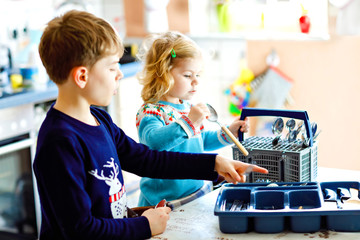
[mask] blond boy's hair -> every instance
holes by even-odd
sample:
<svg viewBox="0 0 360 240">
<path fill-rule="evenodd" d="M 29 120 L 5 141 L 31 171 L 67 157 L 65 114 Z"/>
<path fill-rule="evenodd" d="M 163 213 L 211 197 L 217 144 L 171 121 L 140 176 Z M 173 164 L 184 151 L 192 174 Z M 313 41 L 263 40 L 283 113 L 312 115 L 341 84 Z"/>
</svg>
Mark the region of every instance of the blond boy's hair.
<svg viewBox="0 0 360 240">
<path fill-rule="evenodd" d="M 103 19 L 99 18 L 92 14 L 87 12 L 73 10 L 66 13 L 62 16 L 57 17 L 50 21 L 44 31 L 40 41 L 39 48 L 40 57 L 51 80 L 57 84 L 61 84 L 65 82 L 73 68 L 79 66 L 84 66 L 90 68 L 101 58 L 114 54 L 118 54 L 122 56 L 124 49 L 122 42 L 118 35 L 111 25 Z"/>
<path fill-rule="evenodd" d="M 172 31 L 161 34 L 154 34 L 149 36 L 144 42 L 137 57 L 144 62 L 144 67 L 142 72 L 137 75 L 143 87 L 141 94 L 142 99 L 146 103 L 156 103 L 170 90 L 174 83 L 174 81 L 170 73 L 170 71 L 176 64 L 179 60 L 186 58 L 194 58 L 201 55 L 201 51 L 195 42 L 186 36 L 177 32 Z"/>
</svg>

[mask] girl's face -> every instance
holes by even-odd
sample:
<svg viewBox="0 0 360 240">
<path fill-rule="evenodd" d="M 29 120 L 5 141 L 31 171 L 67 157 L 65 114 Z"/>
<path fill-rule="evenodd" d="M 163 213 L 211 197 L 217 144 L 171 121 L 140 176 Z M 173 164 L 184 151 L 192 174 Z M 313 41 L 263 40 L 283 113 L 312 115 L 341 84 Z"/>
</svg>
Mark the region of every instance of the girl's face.
<svg viewBox="0 0 360 240">
<path fill-rule="evenodd" d="M 100 106 L 108 106 L 110 103 L 113 95 L 116 94 L 119 85 L 119 81 L 123 76 L 118 63 L 120 57 L 116 55 L 112 55 L 103 58 L 96 62 L 89 72 L 88 78 L 87 90 L 86 94 L 90 104 Z"/>
<path fill-rule="evenodd" d="M 201 57 L 180 59 L 176 60 L 175 64 L 170 71 L 171 75 L 172 75 L 174 80 L 174 84 L 170 91 L 165 95 L 163 100 L 173 103 L 178 104 L 182 101 L 179 100 L 191 100 L 194 95 L 195 95 L 197 91 L 197 87 L 203 70 L 203 61 Z"/>
</svg>

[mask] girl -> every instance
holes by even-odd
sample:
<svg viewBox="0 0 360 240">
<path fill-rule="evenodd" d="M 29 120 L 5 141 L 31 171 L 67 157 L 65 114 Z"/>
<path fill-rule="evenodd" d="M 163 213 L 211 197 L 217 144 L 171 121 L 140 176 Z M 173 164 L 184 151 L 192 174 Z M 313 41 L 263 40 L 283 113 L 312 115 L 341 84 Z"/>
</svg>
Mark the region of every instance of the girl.
<svg viewBox="0 0 360 240">
<path fill-rule="evenodd" d="M 202 123 L 209 116 L 210 112 L 205 103 L 193 105 L 189 102 L 197 92 L 203 69 L 203 62 L 201 50 L 191 39 L 177 32 L 168 32 L 163 34 L 153 35 L 146 39 L 140 51 L 139 57 L 144 63 L 144 69 L 138 77 L 143 86 L 142 97 L 144 103 L 138 111 L 136 121 L 140 142 L 148 145 L 151 149 L 195 153 L 201 153 L 205 151 L 212 151 L 230 145 L 231 141 L 221 130 L 211 131 L 206 131 Z M 140 182 L 140 189 L 139 206 L 145 206 L 154 205 L 162 199 L 169 201 L 174 207 L 179 206 L 196 198 L 212 190 L 212 183 L 201 180 L 175 180 L 142 178 Z M 239 129 L 245 133 L 248 128 L 246 121 L 235 120 L 229 127 L 230 131 L 237 137 Z"/>
</svg>

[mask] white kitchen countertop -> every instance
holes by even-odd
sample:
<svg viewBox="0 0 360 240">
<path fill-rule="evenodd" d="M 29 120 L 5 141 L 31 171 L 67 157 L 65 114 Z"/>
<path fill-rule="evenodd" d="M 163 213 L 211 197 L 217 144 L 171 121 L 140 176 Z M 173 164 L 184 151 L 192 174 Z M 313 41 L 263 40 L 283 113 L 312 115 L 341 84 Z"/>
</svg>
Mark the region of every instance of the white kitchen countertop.
<svg viewBox="0 0 360 240">
<path fill-rule="evenodd" d="M 360 232 L 335 232 L 327 230 L 323 230 L 313 233 L 304 233 L 284 232 L 272 234 L 263 234 L 254 232 L 234 234 L 226 234 L 221 232 L 219 228 L 219 222 L 218 217 L 214 215 L 214 209 L 219 190 L 218 189 L 177 209 L 170 213 L 170 219 L 168 222 L 166 230 L 163 234 L 155 236 L 150 239 L 165 240 L 189 240 L 193 239 L 198 240 L 210 240 L 215 239 L 219 240 L 254 239 L 252 240 L 271 239 L 326 239 L 351 240 L 360 239 Z M 317 181 L 321 182 L 330 181 L 360 181 L 360 171 L 344 170 L 339 169 L 323 168 L 318 168 L 318 176 Z"/>
</svg>

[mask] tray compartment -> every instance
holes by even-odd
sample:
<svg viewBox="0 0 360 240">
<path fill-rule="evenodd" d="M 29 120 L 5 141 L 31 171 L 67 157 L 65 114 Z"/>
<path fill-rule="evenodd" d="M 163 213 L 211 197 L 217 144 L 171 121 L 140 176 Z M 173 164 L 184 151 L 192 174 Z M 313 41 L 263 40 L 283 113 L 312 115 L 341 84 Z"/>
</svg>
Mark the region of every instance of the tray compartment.
<svg viewBox="0 0 360 240">
<path fill-rule="evenodd" d="M 360 211 L 357 211 L 341 210 L 345 212 L 340 213 L 340 209 L 339 211 L 335 211 L 338 213 L 330 214 L 326 217 L 327 229 L 334 231 L 345 232 L 359 232 L 360 230 Z"/>
<path fill-rule="evenodd" d="M 327 229 L 335 231 L 346 232 L 360 232 L 360 207 L 359 209 L 349 210 L 341 210 L 341 209 L 334 211 L 329 212 L 326 216 L 326 221 Z M 336 192 L 338 188 L 343 188 L 348 189 L 352 188 L 359 189 L 360 187 L 359 182 L 353 181 L 341 181 L 337 182 L 323 182 L 319 184 L 324 194 L 324 189 L 328 189 L 332 190 Z"/>
<path fill-rule="evenodd" d="M 307 190 L 303 191 L 300 190 L 296 191 L 290 191 L 289 194 L 289 205 L 290 209 L 295 209 L 299 210 L 306 209 L 320 208 L 321 206 L 321 202 L 319 194 L 319 191 L 315 190 Z"/>
<path fill-rule="evenodd" d="M 221 203 L 218 210 L 227 212 L 230 211 L 231 207 L 236 200 L 241 201 L 243 205 L 250 205 L 251 193 L 251 189 L 241 189 L 232 188 L 228 189 L 225 189 L 222 194 L 223 194 L 221 198 Z"/>
<path fill-rule="evenodd" d="M 254 230 L 259 233 L 278 233 L 284 231 L 285 227 L 285 217 L 280 215 L 280 216 L 273 215 L 273 216 L 269 214 L 270 215 L 265 215 L 257 217 L 254 217 Z"/>
<path fill-rule="evenodd" d="M 254 207 L 256 210 L 271 211 L 283 210 L 285 207 L 285 193 L 282 191 L 270 190 L 272 191 L 261 191 L 255 192 L 254 197 Z M 285 217 L 281 215 L 272 214 L 274 215 L 267 214 L 269 215 L 263 215 L 254 217 L 254 224 L 255 224 L 254 228 L 256 232 L 263 233 L 275 233 L 282 232 L 284 229 Z"/>
<path fill-rule="evenodd" d="M 293 191 L 289 192 L 289 205 L 290 209 L 296 211 L 297 209 L 300 213 L 304 210 L 320 208 L 321 206 L 321 199 L 319 195 L 319 191 L 315 190 L 307 190 L 303 191 L 299 190 L 300 191 Z M 321 224 L 321 215 L 307 215 L 299 214 L 298 216 L 294 215 L 290 217 L 290 226 L 292 231 L 301 233 L 310 232 L 315 232 L 320 230 Z"/>
<path fill-rule="evenodd" d="M 219 216 L 219 227 L 222 233 L 244 233 L 249 231 L 249 221 L 252 219 L 250 219 L 246 216 L 235 216 L 228 215 L 224 216 Z"/>
<path fill-rule="evenodd" d="M 231 207 L 236 200 L 240 201 L 244 204 L 249 206 L 251 197 L 251 189 L 245 188 L 246 189 L 232 188 L 231 187 L 227 189 L 223 189 L 222 193 L 223 194 L 219 195 L 218 201 L 217 208 L 219 212 L 223 213 L 223 215 L 219 216 L 219 227 L 222 232 L 227 233 L 243 233 L 248 231 L 249 227 L 249 218 L 246 216 L 241 216 L 237 214 L 239 211 L 230 211 Z M 246 210 L 239 210 L 244 211 Z"/>
<path fill-rule="evenodd" d="M 258 210 L 275 210 L 284 209 L 285 205 L 284 196 L 284 192 L 282 191 L 277 191 L 271 190 L 273 191 L 263 191 L 255 192 L 255 195 L 254 208 Z"/>
</svg>

